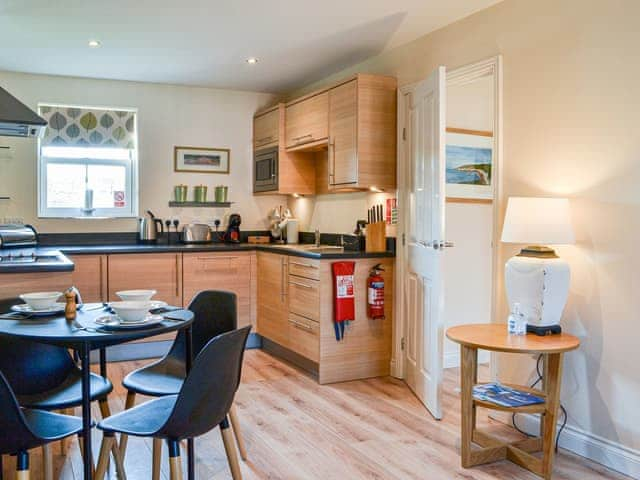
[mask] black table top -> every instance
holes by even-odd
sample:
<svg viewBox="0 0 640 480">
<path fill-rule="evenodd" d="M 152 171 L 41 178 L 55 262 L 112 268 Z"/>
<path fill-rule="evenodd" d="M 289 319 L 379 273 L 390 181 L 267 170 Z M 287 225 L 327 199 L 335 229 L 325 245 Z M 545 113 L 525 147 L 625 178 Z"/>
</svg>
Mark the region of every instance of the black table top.
<svg viewBox="0 0 640 480">
<path fill-rule="evenodd" d="M 95 319 L 106 314 L 105 310 L 93 310 L 84 312 L 79 309 L 75 321 L 67 321 L 64 315 L 43 317 L 36 317 L 22 320 L 0 319 L 0 335 L 14 337 L 71 348 L 77 348 L 88 343 L 92 349 L 102 348 L 158 335 L 179 330 L 189 326 L 193 322 L 194 314 L 188 310 L 177 310 L 166 313 L 165 315 L 181 319 L 177 320 L 165 319 L 156 325 L 143 328 L 120 330 L 105 328 L 93 322 Z M 85 327 L 89 330 L 78 329 L 78 326 Z"/>
</svg>

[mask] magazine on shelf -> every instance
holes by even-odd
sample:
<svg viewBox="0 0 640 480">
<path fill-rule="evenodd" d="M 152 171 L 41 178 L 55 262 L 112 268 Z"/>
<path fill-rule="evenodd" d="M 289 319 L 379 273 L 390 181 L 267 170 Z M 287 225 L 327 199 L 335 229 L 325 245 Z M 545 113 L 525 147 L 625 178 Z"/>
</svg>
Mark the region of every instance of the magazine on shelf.
<svg viewBox="0 0 640 480">
<path fill-rule="evenodd" d="M 503 385 L 497 382 L 473 386 L 473 397 L 479 400 L 489 402 L 506 407 L 517 407 L 544 403 L 544 398 L 534 394 Z"/>
</svg>

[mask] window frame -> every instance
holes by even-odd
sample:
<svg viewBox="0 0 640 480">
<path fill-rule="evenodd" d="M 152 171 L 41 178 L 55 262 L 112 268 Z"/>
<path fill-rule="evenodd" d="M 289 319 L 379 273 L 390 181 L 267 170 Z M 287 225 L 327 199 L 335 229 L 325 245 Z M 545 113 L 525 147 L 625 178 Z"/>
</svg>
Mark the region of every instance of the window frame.
<svg viewBox="0 0 640 480">
<path fill-rule="evenodd" d="M 135 148 L 130 150 L 130 160 L 108 159 L 100 159 L 89 157 L 82 158 L 46 157 L 43 153 L 42 139 L 38 139 L 37 146 L 37 192 L 38 218 L 49 219 L 103 219 L 138 218 L 139 199 L 138 126 L 138 109 L 110 107 L 95 107 L 55 104 L 55 106 L 70 107 L 85 109 L 124 110 L 134 112 L 135 116 Z M 86 212 L 83 207 L 73 208 L 47 207 L 47 200 L 48 187 L 47 182 L 47 167 L 48 163 L 91 165 L 111 165 L 124 166 L 126 170 L 125 198 L 128 202 L 128 208 L 96 208 L 91 212 Z M 53 105 L 48 103 L 41 103 L 37 107 Z"/>
</svg>

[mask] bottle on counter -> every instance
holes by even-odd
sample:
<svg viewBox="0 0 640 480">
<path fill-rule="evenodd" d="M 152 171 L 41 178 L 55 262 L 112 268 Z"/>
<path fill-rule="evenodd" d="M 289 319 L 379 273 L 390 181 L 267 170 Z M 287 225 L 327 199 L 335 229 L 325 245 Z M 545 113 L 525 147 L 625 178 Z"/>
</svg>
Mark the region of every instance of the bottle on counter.
<svg viewBox="0 0 640 480">
<path fill-rule="evenodd" d="M 513 309 L 511 313 L 508 318 L 508 333 L 512 335 L 525 335 L 527 330 L 527 324 L 525 316 L 520 309 L 520 303 L 516 302 L 513 306 Z"/>
</svg>

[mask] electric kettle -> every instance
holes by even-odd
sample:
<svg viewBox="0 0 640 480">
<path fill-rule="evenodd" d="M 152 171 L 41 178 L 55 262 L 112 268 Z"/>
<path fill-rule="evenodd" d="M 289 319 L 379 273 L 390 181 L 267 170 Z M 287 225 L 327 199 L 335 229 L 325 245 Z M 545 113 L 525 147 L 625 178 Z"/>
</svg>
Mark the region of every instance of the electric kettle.
<svg viewBox="0 0 640 480">
<path fill-rule="evenodd" d="M 146 210 L 146 217 L 139 218 L 138 241 L 141 243 L 156 243 L 158 236 L 158 225 L 159 225 L 161 233 L 164 233 L 163 224 L 161 219 L 156 218 L 150 210 Z"/>
</svg>

